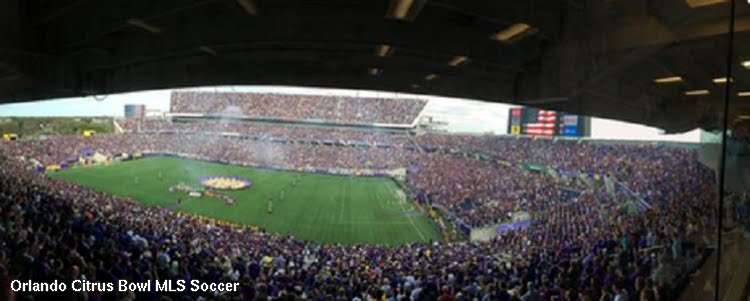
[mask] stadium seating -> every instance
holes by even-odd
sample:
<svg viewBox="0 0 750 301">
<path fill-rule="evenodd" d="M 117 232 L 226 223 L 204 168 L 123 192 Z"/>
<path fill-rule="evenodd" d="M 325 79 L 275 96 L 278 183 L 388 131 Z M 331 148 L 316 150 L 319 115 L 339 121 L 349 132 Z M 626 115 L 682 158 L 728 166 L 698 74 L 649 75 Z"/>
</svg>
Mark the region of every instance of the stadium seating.
<svg viewBox="0 0 750 301">
<path fill-rule="evenodd" d="M 159 131 L 96 136 L 87 139 L 77 136 L 59 136 L 41 140 L 11 141 L 0 145 L 0 205 L 2 228 L 0 241 L 8 242 L 0 247 L 0 282 L 13 278 L 64 279 L 82 277 L 100 280 L 135 279 L 142 275 L 164 279 L 191 278 L 206 281 L 240 281 L 242 289 L 238 296 L 211 296 L 207 298 L 290 298 L 362 300 L 392 298 L 433 301 L 442 296 L 465 300 L 508 300 L 532 295 L 541 300 L 553 299 L 608 300 L 625 291 L 654 301 L 674 299 L 681 276 L 695 269 L 703 255 L 705 237 L 715 229 L 714 184 L 713 174 L 698 162 L 695 151 L 649 145 L 607 145 L 590 142 L 541 140 L 482 136 L 428 134 L 416 137 L 351 130 L 328 131 L 313 128 L 234 124 L 155 124 Z M 504 232 L 489 242 L 449 242 L 395 247 L 322 245 L 182 214 L 137 203 L 43 176 L 15 157 L 33 158 L 44 164 L 61 164 L 87 149 L 107 154 L 146 152 L 186 154 L 258 166 L 287 169 L 316 168 L 386 169 L 407 167 L 407 183 L 471 227 L 497 223 L 521 207 L 533 217 L 529 228 Z M 522 164 L 543 164 L 563 173 L 608 175 L 651 204 L 648 210 L 633 214 L 603 186 L 586 187 L 573 182 L 555 181 L 551 175 L 523 170 Z M 249 135 L 252 139 L 239 139 L 216 134 L 224 129 Z M 363 145 L 323 142 L 327 141 L 366 141 Z M 564 195 L 564 188 L 580 191 L 577 196 Z"/>
<path fill-rule="evenodd" d="M 208 133 L 216 133 L 229 132 L 262 138 L 275 138 L 287 140 L 307 140 L 344 142 L 351 144 L 368 144 L 403 145 L 412 144 L 410 137 L 402 131 L 376 130 L 369 128 L 362 129 L 350 128 L 272 124 L 266 123 L 241 122 L 229 120 L 225 120 L 221 122 L 205 121 L 173 122 L 157 119 L 147 119 L 143 120 L 131 119 L 125 119 L 118 121 L 125 131 L 129 133 L 151 133 L 158 132 L 175 133 L 193 133 L 197 132 Z"/>
<path fill-rule="evenodd" d="M 242 116 L 254 118 L 275 119 L 294 121 L 306 121 L 345 124 L 372 124 L 376 123 L 391 124 L 411 124 L 422 110 L 426 104 L 425 100 L 407 99 L 363 98 L 356 97 L 303 95 L 215 92 L 173 92 L 171 98 L 171 105 L 170 112 L 175 113 L 190 113 L 213 114 L 232 116 Z"/>
</svg>

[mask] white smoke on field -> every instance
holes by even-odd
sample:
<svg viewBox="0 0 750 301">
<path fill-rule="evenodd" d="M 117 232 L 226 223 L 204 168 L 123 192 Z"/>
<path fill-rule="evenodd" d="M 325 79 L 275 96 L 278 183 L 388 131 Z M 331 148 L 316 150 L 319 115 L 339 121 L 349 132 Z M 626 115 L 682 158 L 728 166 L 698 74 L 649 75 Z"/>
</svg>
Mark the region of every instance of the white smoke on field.
<svg viewBox="0 0 750 301">
<path fill-rule="evenodd" d="M 249 140 L 225 139 L 221 142 L 231 145 L 221 145 L 218 141 L 213 144 L 217 147 L 223 147 L 227 149 L 227 154 L 231 156 L 234 154 L 241 154 L 249 159 L 257 165 L 261 166 L 276 167 L 286 167 L 284 146 L 264 140 L 272 137 L 267 133 L 256 133 L 251 130 L 249 135 L 258 135 L 259 140 Z M 248 125 L 237 118 L 248 117 L 238 104 L 241 102 L 252 101 L 252 98 L 237 98 L 238 93 L 232 89 L 231 93 L 224 93 L 228 104 L 219 115 L 220 117 L 218 122 L 225 131 L 230 132 L 235 132 L 231 125 L 237 125 L 241 128 Z"/>
<path fill-rule="evenodd" d="M 269 143 L 249 142 L 243 151 L 250 153 L 256 164 L 260 166 L 289 168 L 293 167 L 286 162 L 286 152 L 284 146 L 276 143 Z"/>
<path fill-rule="evenodd" d="M 237 123 L 236 118 L 240 118 L 244 116 L 242 110 L 238 106 L 232 105 L 228 105 L 223 111 L 219 113 L 219 119 L 215 121 L 218 126 L 219 132 L 233 132 L 232 128 L 232 124 Z"/>
<path fill-rule="evenodd" d="M 240 106 L 236 105 L 239 103 L 247 100 L 239 97 L 239 95 L 232 86 L 231 91 L 221 91 L 217 86 L 213 92 L 218 96 L 225 98 L 227 105 L 219 112 L 220 119 L 219 121 L 221 124 L 225 124 L 233 119 L 244 117 L 245 115 Z"/>
<path fill-rule="evenodd" d="M 200 157 L 209 157 L 210 153 L 214 153 L 222 148 L 220 141 L 220 138 L 215 135 L 209 134 L 193 134 L 181 137 L 184 141 L 177 141 L 184 153 L 188 155 L 194 155 Z M 196 164 L 188 163 L 180 167 L 185 174 L 186 174 L 191 181 L 196 181 L 201 177 L 209 175 L 205 169 L 203 164 Z M 180 161 L 183 162 L 190 162 L 188 161 Z"/>
</svg>

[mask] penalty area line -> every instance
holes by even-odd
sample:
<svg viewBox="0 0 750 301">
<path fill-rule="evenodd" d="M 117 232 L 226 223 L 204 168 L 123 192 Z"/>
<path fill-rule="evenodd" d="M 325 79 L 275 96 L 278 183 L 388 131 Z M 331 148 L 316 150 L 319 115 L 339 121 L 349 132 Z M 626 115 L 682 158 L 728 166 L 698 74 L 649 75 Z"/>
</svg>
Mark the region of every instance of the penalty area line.
<svg viewBox="0 0 750 301">
<path fill-rule="evenodd" d="M 416 231 L 420 237 L 422 241 L 427 242 L 426 238 L 419 228 L 418 228 L 414 222 L 412 215 L 407 215 L 407 216 L 411 224 Z M 388 190 L 395 196 L 393 197 L 399 198 L 400 196 L 397 191 L 395 191 L 393 187 L 390 185 L 388 185 Z M 399 202 L 399 203 L 404 213 L 405 211 L 406 213 L 406 209 L 404 206 L 404 202 L 400 201 Z"/>
</svg>

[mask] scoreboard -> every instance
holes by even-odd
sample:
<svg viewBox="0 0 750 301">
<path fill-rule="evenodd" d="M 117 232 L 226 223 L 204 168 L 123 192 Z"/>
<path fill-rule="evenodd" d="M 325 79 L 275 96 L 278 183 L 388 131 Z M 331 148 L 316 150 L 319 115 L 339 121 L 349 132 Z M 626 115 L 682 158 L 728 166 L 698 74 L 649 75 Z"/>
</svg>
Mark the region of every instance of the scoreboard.
<svg viewBox="0 0 750 301">
<path fill-rule="evenodd" d="M 585 137 L 590 136 L 590 117 L 582 116 L 549 110 L 545 110 L 534 108 L 518 107 L 510 109 L 508 123 L 508 133 L 512 135 L 521 135 L 548 136 Z"/>
</svg>

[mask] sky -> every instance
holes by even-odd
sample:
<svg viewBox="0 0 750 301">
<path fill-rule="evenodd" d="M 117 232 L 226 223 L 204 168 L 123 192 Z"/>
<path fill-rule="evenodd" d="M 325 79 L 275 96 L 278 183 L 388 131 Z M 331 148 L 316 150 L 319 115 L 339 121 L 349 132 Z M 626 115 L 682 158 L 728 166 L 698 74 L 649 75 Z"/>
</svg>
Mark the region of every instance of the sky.
<svg viewBox="0 0 750 301">
<path fill-rule="evenodd" d="M 185 89 L 186 90 L 250 92 L 266 92 L 296 94 L 327 95 L 345 95 L 361 97 L 416 98 L 429 100 L 422 114 L 426 116 L 432 116 L 434 120 L 448 123 L 446 131 L 461 133 L 482 133 L 507 134 L 508 110 L 518 105 L 494 103 L 472 100 L 434 96 L 360 90 L 328 89 L 269 86 L 244 86 L 242 87 L 208 87 Z M 145 104 L 148 110 L 168 111 L 171 89 L 116 94 L 96 99 L 92 97 L 65 98 L 53 100 L 0 105 L 0 117 L 17 116 L 123 116 L 123 108 L 125 104 Z M 697 130 L 675 135 L 663 135 L 661 129 L 626 122 L 592 117 L 591 139 L 610 139 L 627 140 L 700 142 L 701 131 Z"/>
</svg>

